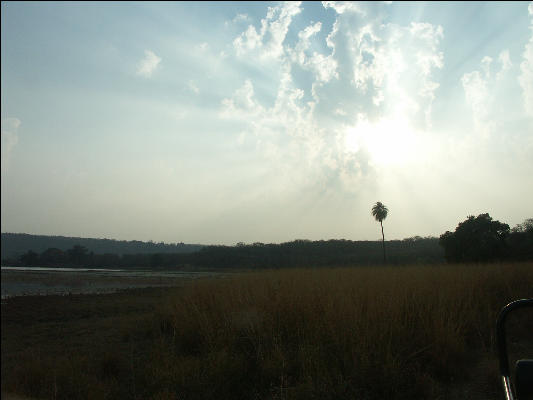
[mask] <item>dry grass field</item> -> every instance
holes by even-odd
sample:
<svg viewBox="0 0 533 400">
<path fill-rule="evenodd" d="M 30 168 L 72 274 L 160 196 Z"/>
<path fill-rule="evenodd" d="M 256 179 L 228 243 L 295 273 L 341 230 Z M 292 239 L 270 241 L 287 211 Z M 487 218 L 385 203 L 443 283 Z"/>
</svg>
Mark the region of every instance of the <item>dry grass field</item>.
<svg viewBox="0 0 533 400">
<path fill-rule="evenodd" d="M 518 298 L 533 297 L 533 263 L 512 264 L 307 269 L 267 271 L 244 273 L 223 279 L 198 280 L 176 289 L 148 289 L 104 295 L 30 297 L 9 299 L 2 306 L 2 393 L 36 398 L 67 399 L 133 398 L 178 399 L 497 399 L 501 397 L 494 346 L 494 326 L 498 312 L 507 303 Z M 533 317 L 523 314 L 510 321 L 511 354 L 533 357 Z"/>
</svg>

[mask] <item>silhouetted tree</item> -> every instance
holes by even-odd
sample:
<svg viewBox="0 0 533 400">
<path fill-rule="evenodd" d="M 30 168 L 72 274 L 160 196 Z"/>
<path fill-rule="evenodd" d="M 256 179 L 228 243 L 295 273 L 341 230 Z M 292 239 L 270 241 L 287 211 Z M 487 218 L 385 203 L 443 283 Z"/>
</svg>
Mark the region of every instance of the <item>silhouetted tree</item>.
<svg viewBox="0 0 533 400">
<path fill-rule="evenodd" d="M 533 218 L 530 218 L 525 220 L 522 224 L 517 224 L 511 231 L 514 233 L 516 233 L 533 232 Z"/>
<path fill-rule="evenodd" d="M 150 265 L 152 268 L 161 267 L 163 263 L 164 259 L 162 254 L 156 253 L 157 254 L 152 254 L 150 257 Z"/>
<path fill-rule="evenodd" d="M 39 261 L 39 254 L 31 250 L 28 251 L 28 252 L 24 254 L 20 257 L 20 261 L 25 265 L 28 266 L 37 265 Z"/>
<path fill-rule="evenodd" d="M 97 258 L 98 262 L 97 260 L 99 266 L 108 267 L 115 267 L 119 266 L 120 260 L 120 256 L 116 254 L 108 253 L 104 253 L 106 254 L 100 255 Z"/>
<path fill-rule="evenodd" d="M 382 234 L 383 254 L 384 264 L 386 261 L 385 245 L 384 240 L 384 234 L 382 222 L 387 216 L 388 212 L 388 208 L 383 204 L 381 202 L 377 202 L 372 208 L 372 214 L 376 220 L 380 222 L 381 226 Z"/>
<path fill-rule="evenodd" d="M 507 240 L 509 258 L 516 260 L 533 260 L 533 218 L 526 219 L 522 224 L 516 225 L 511 231 Z"/>
<path fill-rule="evenodd" d="M 57 266 L 63 264 L 67 262 L 67 257 L 65 253 L 61 250 L 56 248 L 49 248 L 43 252 L 40 256 L 40 262 L 45 265 L 50 266 Z"/>
<path fill-rule="evenodd" d="M 506 238 L 509 234 L 510 230 L 509 225 L 492 219 L 488 213 L 481 214 L 476 217 L 470 216 L 464 221 L 459 224 L 453 233 L 449 231 L 440 236 L 439 243 L 444 247 L 446 259 L 450 262 L 470 262 L 489 261 L 497 259 L 503 259 L 506 255 Z"/>
<path fill-rule="evenodd" d="M 67 250 L 68 258 L 69 256 L 69 261 L 72 262 L 77 265 L 81 265 L 85 260 L 87 256 L 89 250 L 85 247 L 80 245 L 76 245 L 71 249 Z"/>
</svg>

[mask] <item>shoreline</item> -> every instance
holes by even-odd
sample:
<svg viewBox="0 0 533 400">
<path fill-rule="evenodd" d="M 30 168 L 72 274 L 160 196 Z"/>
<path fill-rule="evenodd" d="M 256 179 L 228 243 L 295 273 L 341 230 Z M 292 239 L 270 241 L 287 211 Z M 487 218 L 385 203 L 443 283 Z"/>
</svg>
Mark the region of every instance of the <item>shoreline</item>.
<svg viewBox="0 0 533 400">
<path fill-rule="evenodd" d="M 103 294 L 112 293 L 123 290 L 152 287 L 154 288 L 183 286 L 184 282 L 207 277 L 217 277 L 223 274 L 208 272 L 154 271 L 76 271 L 10 270 L 2 269 L 1 274 L 1 295 L 2 301 L 8 298 L 23 296 L 37 296 L 85 294 Z"/>
</svg>

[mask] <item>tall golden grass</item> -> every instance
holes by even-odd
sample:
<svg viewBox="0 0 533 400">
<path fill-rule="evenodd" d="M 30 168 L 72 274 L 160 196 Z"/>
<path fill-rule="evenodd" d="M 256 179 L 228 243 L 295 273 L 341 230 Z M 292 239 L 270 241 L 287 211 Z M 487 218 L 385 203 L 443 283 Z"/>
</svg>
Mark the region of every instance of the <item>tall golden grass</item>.
<svg viewBox="0 0 533 400">
<path fill-rule="evenodd" d="M 529 264 L 459 265 L 454 266 L 308 269 L 262 272 L 239 276 L 229 280 L 199 282 L 169 302 L 160 318 L 164 339 L 153 363 L 162 367 L 157 371 L 163 392 L 182 398 L 243 398 L 398 399 L 446 397 L 446 386 L 455 380 L 468 380 L 469 368 L 483 353 L 492 353 L 494 342 L 494 324 L 500 308 L 516 298 L 533 297 L 533 266 Z"/>
<path fill-rule="evenodd" d="M 197 281 L 165 297 L 155 313 L 130 332 L 123 331 L 124 345 L 102 350 L 93 349 L 57 359 L 32 356 L 20 361 L 16 371 L 3 376 L 3 387 L 22 394 L 54 398 L 242 399 L 443 399 L 464 398 L 477 374 L 484 373 L 486 378 L 477 389 L 493 395 L 498 393 L 499 386 L 494 349 L 494 327 L 498 312 L 507 303 L 518 298 L 533 297 L 533 263 L 502 264 L 304 269 L 267 271 L 238 274 L 230 278 Z M 490 360 L 488 371 L 477 368 L 480 360 Z M 532 319 L 521 324 L 525 332 L 532 332 Z M 455 388 L 467 386 L 460 396 Z"/>
</svg>

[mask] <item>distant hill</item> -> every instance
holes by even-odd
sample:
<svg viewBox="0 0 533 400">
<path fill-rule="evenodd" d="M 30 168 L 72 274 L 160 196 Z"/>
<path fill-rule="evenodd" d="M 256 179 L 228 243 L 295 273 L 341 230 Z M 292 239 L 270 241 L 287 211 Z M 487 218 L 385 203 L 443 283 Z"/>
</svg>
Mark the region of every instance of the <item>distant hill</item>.
<svg viewBox="0 0 533 400">
<path fill-rule="evenodd" d="M 136 241 L 122 241 L 110 239 L 83 238 L 75 237 L 35 235 L 19 233 L 1 233 L 1 259 L 16 258 L 30 250 L 40 253 L 49 248 L 57 248 L 65 251 L 76 245 L 80 245 L 85 247 L 96 254 L 102 254 L 111 253 L 120 255 L 125 254 L 175 253 L 188 253 L 195 252 L 201 249 L 204 245 L 177 243 L 171 244 Z"/>
</svg>

